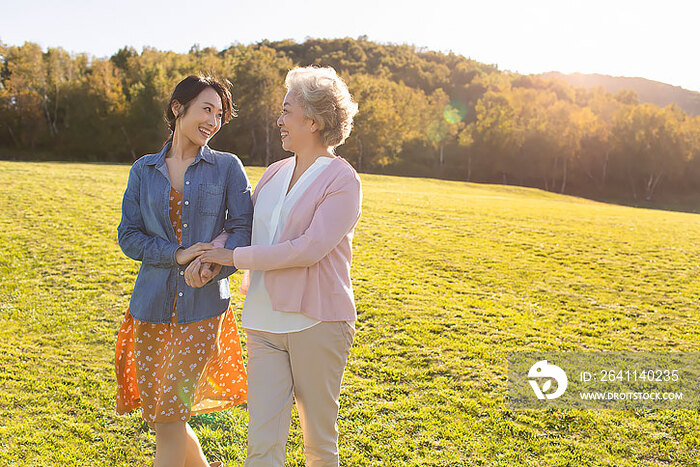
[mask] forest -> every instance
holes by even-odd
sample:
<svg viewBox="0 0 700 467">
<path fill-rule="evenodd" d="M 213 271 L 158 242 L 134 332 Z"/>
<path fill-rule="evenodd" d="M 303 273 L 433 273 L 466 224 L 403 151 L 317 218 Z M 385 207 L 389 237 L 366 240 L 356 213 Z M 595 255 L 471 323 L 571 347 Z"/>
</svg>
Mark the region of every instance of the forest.
<svg viewBox="0 0 700 467">
<path fill-rule="evenodd" d="M 281 109 L 286 71 L 297 65 L 333 66 L 346 81 L 359 107 L 352 135 L 337 151 L 360 172 L 402 175 L 536 187 L 553 192 L 598 198 L 651 201 L 661 196 L 700 195 L 700 117 L 691 117 L 674 104 L 663 107 L 640 102 L 634 91 L 624 90 L 613 94 L 600 87 L 594 89 L 576 88 L 560 79 L 514 73 L 455 54 L 436 52 L 410 45 L 380 44 L 363 37 L 352 38 L 234 44 L 223 50 L 194 46 L 186 53 L 124 47 L 107 59 L 50 47 L 45 51 L 35 42 L 13 47 L 0 42 L 0 158 L 16 160 L 60 160 L 102 162 L 132 162 L 140 156 L 158 151 L 168 136 L 163 110 L 176 83 L 189 74 L 207 73 L 230 80 L 238 117 L 222 128 L 210 143 L 213 148 L 236 153 L 245 164 L 263 166 L 288 155 L 282 151 L 275 122 Z"/>
</svg>

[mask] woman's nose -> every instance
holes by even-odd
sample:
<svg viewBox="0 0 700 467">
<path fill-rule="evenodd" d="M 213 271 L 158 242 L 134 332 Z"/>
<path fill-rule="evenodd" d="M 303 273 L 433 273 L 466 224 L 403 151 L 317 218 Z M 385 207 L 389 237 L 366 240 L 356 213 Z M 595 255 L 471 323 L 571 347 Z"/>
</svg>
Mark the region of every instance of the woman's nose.
<svg viewBox="0 0 700 467">
<path fill-rule="evenodd" d="M 280 115 L 277 120 L 277 122 L 276 122 L 278 127 L 281 127 L 282 125 L 282 116 Z"/>
</svg>

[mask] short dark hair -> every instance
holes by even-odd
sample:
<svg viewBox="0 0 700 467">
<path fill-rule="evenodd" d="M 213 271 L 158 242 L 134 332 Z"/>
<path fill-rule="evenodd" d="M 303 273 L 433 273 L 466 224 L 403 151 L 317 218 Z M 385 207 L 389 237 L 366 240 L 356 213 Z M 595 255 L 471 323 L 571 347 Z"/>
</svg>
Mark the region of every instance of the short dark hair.
<svg viewBox="0 0 700 467">
<path fill-rule="evenodd" d="M 231 119 L 237 115 L 234 106 L 230 89 L 232 85 L 230 81 L 226 79 L 221 79 L 208 75 L 198 74 L 200 75 L 190 75 L 178 83 L 175 88 L 168 103 L 165 114 L 165 118 L 171 133 L 170 137 L 168 141 L 172 140 L 174 133 L 177 119 L 172 110 L 172 103 L 176 101 L 183 105 L 183 112 L 179 115 L 183 115 L 192 100 L 196 98 L 203 90 L 209 87 L 213 88 L 220 98 L 222 105 L 222 126 L 229 122 Z"/>
</svg>

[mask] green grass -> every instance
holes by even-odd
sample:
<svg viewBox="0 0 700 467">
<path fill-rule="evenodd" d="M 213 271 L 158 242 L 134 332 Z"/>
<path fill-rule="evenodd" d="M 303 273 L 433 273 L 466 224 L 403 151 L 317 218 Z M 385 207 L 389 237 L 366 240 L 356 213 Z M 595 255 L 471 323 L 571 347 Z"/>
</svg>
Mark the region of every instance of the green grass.
<svg viewBox="0 0 700 467">
<path fill-rule="evenodd" d="M 363 216 L 355 232 L 353 276 L 359 320 L 341 397 L 340 448 L 342 466 L 700 466 L 700 411 L 509 410 L 506 406 L 507 352 L 530 350 L 604 350 L 699 351 L 700 336 L 700 215 L 616 206 L 524 188 L 363 174 Z M 0 162 L 1 210 L 0 227 L 0 466 L 151 465 L 155 438 L 137 413 L 121 417 L 115 414 L 114 341 L 125 311 L 139 264 L 122 255 L 115 234 L 129 167 L 125 165 L 58 163 Z M 227 466 L 243 466 L 247 413 L 241 407 L 192 419 L 209 458 L 225 459 Z M 288 449 L 288 466 L 304 466 L 301 430 L 295 410 Z M 240 273 L 231 279 L 234 305 L 240 310 L 244 299 L 237 291 Z M 264 169 L 247 169 L 255 184 Z"/>
</svg>

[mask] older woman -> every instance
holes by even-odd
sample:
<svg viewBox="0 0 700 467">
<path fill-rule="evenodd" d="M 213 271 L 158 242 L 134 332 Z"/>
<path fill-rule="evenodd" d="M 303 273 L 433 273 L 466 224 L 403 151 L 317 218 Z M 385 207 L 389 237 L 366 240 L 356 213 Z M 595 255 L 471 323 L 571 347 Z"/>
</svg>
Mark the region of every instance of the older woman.
<svg viewBox="0 0 700 467">
<path fill-rule="evenodd" d="M 291 70 L 286 79 L 287 91 L 278 122 L 283 148 L 295 155 L 270 165 L 257 185 L 253 196 L 254 214 L 251 246 L 240 246 L 233 249 L 219 248 L 203 252 L 201 261 L 250 270 L 249 282 L 242 319 L 247 335 L 248 354 L 249 416 L 247 466 L 283 466 L 294 395 L 300 416 L 307 466 L 338 466 L 338 438 L 337 421 L 341 383 L 348 355 L 354 339 L 356 313 L 350 275 L 353 233 L 361 212 L 361 182 L 354 168 L 343 158 L 335 155 L 335 149 L 348 138 L 357 109 L 345 84 L 332 68 L 305 67 Z"/>
</svg>

